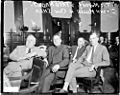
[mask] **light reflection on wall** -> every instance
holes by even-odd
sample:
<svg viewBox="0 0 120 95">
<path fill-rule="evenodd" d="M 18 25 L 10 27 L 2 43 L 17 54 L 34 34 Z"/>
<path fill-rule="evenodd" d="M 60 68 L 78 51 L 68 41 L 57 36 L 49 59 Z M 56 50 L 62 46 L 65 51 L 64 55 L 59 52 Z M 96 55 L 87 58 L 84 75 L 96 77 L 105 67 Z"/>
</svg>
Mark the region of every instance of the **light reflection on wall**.
<svg viewBox="0 0 120 95">
<path fill-rule="evenodd" d="M 91 3 L 88 1 L 82 1 L 80 2 L 79 3 L 79 16 L 81 20 L 81 22 L 79 24 L 79 31 L 82 32 L 90 32 L 91 30 L 91 25 L 90 27 L 91 23 Z"/>
<path fill-rule="evenodd" d="M 4 4 L 4 32 L 10 32 L 10 29 L 13 29 L 13 32 L 15 32 L 15 28 L 14 19 L 14 8 L 13 1 L 5 1 Z"/>
<path fill-rule="evenodd" d="M 72 16 L 72 3 L 67 1 L 50 1 L 51 13 L 52 17 L 63 18 L 71 18 Z"/>
<path fill-rule="evenodd" d="M 33 27 L 37 26 L 40 27 L 40 31 L 37 32 L 43 32 L 42 19 L 42 14 L 41 3 L 38 4 L 38 3 L 31 1 L 23 1 L 23 9 L 24 23 L 25 26 L 28 26 L 29 29 L 28 32 L 35 32 L 32 30 L 32 26 Z"/>
<path fill-rule="evenodd" d="M 13 1 L 5 1 L 4 4 L 4 32 L 3 30 L 4 34 L 3 32 L 4 40 L 4 44 L 6 44 L 8 38 L 6 33 L 8 32 L 16 32 L 16 29 L 14 21 L 14 8 Z M 13 31 L 11 31 L 11 30 L 12 30 Z"/>
<path fill-rule="evenodd" d="M 101 31 L 104 32 L 116 32 L 118 29 L 118 20 L 119 22 L 118 17 L 118 5 L 113 2 L 108 2 L 110 3 L 102 3 L 101 6 Z"/>
</svg>

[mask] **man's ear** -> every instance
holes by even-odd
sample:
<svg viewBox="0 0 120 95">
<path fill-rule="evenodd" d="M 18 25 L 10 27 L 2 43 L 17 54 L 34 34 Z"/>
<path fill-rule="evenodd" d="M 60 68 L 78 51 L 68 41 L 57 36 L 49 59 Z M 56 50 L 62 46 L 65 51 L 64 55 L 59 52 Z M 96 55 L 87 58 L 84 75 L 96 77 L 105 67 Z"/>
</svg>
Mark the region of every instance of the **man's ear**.
<svg viewBox="0 0 120 95">
<path fill-rule="evenodd" d="M 61 38 L 61 44 L 63 42 Z"/>
</svg>

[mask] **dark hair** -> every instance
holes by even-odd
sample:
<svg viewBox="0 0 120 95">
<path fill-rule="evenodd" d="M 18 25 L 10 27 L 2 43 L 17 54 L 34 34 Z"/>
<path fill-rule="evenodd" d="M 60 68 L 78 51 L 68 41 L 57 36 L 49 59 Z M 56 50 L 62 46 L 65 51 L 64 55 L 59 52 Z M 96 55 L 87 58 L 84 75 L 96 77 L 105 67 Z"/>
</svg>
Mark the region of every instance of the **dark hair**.
<svg viewBox="0 0 120 95">
<path fill-rule="evenodd" d="M 53 35 L 53 39 L 54 37 L 55 36 L 59 36 L 61 40 L 62 40 L 62 39 L 58 32 L 57 33 Z"/>
<path fill-rule="evenodd" d="M 96 34 L 98 38 L 100 37 L 100 33 L 96 32 L 93 32 L 89 35 Z"/>
</svg>

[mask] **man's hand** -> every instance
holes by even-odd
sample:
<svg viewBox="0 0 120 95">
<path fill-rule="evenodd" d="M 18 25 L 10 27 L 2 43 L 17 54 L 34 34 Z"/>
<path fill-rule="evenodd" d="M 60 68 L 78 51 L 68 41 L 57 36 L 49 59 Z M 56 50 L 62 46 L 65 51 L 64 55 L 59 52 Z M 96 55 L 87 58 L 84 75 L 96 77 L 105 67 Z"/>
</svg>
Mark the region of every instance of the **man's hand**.
<svg viewBox="0 0 120 95">
<path fill-rule="evenodd" d="M 75 59 L 74 58 L 73 63 L 76 63 L 77 61 L 77 59 Z"/>
<path fill-rule="evenodd" d="M 92 65 L 89 69 L 90 72 L 94 70 L 95 66 L 96 65 Z"/>
<path fill-rule="evenodd" d="M 16 60 L 19 61 L 26 59 L 23 57 L 20 57 Z"/>
<path fill-rule="evenodd" d="M 60 67 L 59 65 L 54 65 L 52 69 L 53 72 L 57 72 Z"/>
<path fill-rule="evenodd" d="M 37 55 L 37 53 L 36 52 L 32 52 L 28 54 L 27 53 L 26 58 L 29 58 Z"/>
<path fill-rule="evenodd" d="M 28 54 L 22 57 L 20 57 L 16 60 L 19 61 L 23 60 L 28 59 L 38 54 L 35 53 L 37 52 L 31 52 L 33 53 L 28 53 Z"/>
</svg>

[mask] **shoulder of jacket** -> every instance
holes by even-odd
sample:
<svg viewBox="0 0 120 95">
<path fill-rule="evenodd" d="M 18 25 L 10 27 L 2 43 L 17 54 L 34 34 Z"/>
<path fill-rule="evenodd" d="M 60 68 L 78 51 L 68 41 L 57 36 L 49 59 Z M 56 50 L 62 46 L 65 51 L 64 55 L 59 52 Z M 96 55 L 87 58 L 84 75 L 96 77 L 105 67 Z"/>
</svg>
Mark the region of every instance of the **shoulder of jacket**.
<svg viewBox="0 0 120 95">
<path fill-rule="evenodd" d="M 106 49 L 106 46 L 99 44 L 99 47 L 102 49 Z"/>
<path fill-rule="evenodd" d="M 49 46 L 48 49 L 49 50 L 53 49 L 55 47 L 53 46 Z"/>
<path fill-rule="evenodd" d="M 25 48 L 25 46 L 23 45 L 19 45 L 15 48 Z"/>
<path fill-rule="evenodd" d="M 90 49 L 91 46 L 89 45 L 85 47 L 87 48 L 85 49 Z"/>
<path fill-rule="evenodd" d="M 70 47 L 67 45 L 61 45 L 63 49 L 68 48 Z"/>
<path fill-rule="evenodd" d="M 78 47 L 76 46 L 78 45 L 74 45 L 70 47 L 75 48 Z"/>
</svg>

